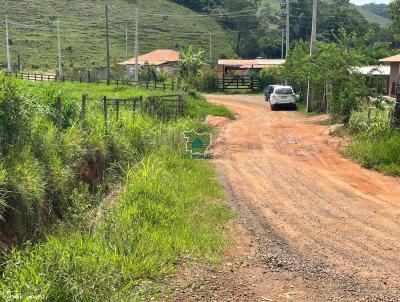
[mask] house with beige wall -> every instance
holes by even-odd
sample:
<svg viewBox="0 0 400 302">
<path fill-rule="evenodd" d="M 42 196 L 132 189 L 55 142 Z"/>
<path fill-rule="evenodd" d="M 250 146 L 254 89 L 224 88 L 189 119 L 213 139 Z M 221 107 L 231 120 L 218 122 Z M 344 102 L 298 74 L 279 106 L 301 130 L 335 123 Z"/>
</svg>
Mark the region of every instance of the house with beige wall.
<svg viewBox="0 0 400 302">
<path fill-rule="evenodd" d="M 392 56 L 388 57 L 387 57 L 380 60 L 380 62 L 388 64 L 390 64 L 390 68 L 389 85 L 389 94 L 390 96 L 394 96 L 394 95 L 393 91 L 394 83 L 399 83 L 400 79 L 400 54 Z"/>
</svg>

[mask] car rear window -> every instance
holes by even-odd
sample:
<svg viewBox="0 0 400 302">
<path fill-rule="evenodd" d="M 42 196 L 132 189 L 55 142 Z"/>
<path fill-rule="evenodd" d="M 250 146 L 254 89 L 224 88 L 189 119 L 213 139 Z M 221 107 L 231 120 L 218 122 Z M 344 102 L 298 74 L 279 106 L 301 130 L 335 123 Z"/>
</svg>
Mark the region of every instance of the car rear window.
<svg viewBox="0 0 400 302">
<path fill-rule="evenodd" d="M 278 88 L 275 90 L 275 94 L 289 95 L 293 94 L 293 93 L 292 89 L 288 88 Z"/>
</svg>

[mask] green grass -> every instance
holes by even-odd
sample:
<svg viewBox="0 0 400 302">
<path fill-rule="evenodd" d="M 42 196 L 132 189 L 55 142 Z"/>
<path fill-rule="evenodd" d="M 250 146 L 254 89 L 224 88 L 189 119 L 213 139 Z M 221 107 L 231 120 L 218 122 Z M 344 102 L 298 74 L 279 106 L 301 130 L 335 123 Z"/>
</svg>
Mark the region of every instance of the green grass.
<svg viewBox="0 0 400 302">
<path fill-rule="evenodd" d="M 225 205 L 215 201 L 222 197 L 220 186 L 216 182 L 213 169 L 205 163 L 193 160 L 184 160 L 173 152 L 164 150 L 149 156 L 136 168 L 131 169 L 128 173 L 125 182 L 124 193 L 119 196 L 114 207 L 109 212 L 107 218 L 90 233 L 67 230 L 60 230 L 58 235 L 49 236 L 45 242 L 32 246 L 25 247 L 22 251 L 14 250 L 8 260 L 3 279 L 0 283 L 0 291 L 5 301 L 14 301 L 15 297 L 20 301 L 31 297 L 29 301 L 143 301 L 155 294 L 151 292 L 142 293 L 141 284 L 150 280 L 154 282 L 174 272 L 178 260 L 183 257 L 215 259 L 226 244 L 222 231 L 223 223 L 232 216 Z"/>
<path fill-rule="evenodd" d="M 0 22 L 4 25 L 7 15 L 11 20 L 37 27 L 51 27 L 51 30 L 43 30 L 13 26 L 10 29 L 11 50 L 12 62 L 17 62 L 17 53 L 21 54 L 23 65 L 25 69 L 39 68 L 43 70 L 55 70 L 57 63 L 57 43 L 54 22 L 58 17 L 61 22 L 61 29 L 62 37 L 61 42 L 63 59 L 65 67 L 93 67 L 105 66 L 106 62 L 104 0 L 75 0 L 69 1 L 47 0 L 21 0 L 17 2 L 5 0 L 0 0 Z M 153 16 L 144 15 L 149 13 L 158 14 L 182 15 L 187 16 L 198 14 L 184 7 L 166 0 L 114 0 L 109 2 L 111 6 L 110 13 L 110 29 L 111 63 L 115 64 L 125 60 L 125 30 L 127 26 L 130 31 L 134 31 L 134 23 L 133 19 L 135 7 L 139 8 L 140 22 L 140 54 L 161 48 L 170 48 L 175 49 L 180 46 L 191 44 L 196 48 L 204 49 L 208 55 L 209 43 L 208 32 L 219 32 L 214 36 L 213 47 L 213 57 L 217 58 L 223 55 L 231 56 L 234 52 L 234 35 L 226 31 L 214 20 L 207 18 L 184 18 Z M 134 34 L 129 32 L 129 56 L 133 57 L 134 43 Z M 6 62 L 5 52 L 5 43 L 0 44 L 0 62 Z M 5 37 L 5 28 L 0 26 L 0 36 Z M 181 33 L 204 33 L 191 35 Z"/>
<path fill-rule="evenodd" d="M 222 200 L 223 192 L 216 179 L 214 170 L 207 162 L 184 159 L 185 144 L 181 135 L 185 130 L 194 129 L 199 132 L 213 130 L 202 122 L 207 114 L 232 115 L 229 111 L 221 107 L 209 104 L 203 99 L 192 96 L 188 99 L 185 115 L 177 120 L 163 121 L 137 114 L 134 118 L 131 111 L 122 110 L 119 122 L 111 117 L 105 133 L 101 107 L 96 100 L 105 94 L 114 97 L 130 97 L 149 93 L 138 88 L 74 83 L 36 83 L 0 77 L 0 114 L 7 113 L 10 105 L 18 103 L 23 116 L 16 115 L 16 125 L 21 134 L 17 145 L 10 146 L 8 152 L 0 156 L 0 208 L 3 220 L 0 231 L 12 230 L 19 239 L 33 239 L 32 242 L 5 252 L 0 283 L 0 301 L 149 301 L 150 297 L 157 297 L 157 286 L 175 272 L 182 259 L 201 259 L 215 262 L 228 241 L 222 225 L 233 216 Z M 89 169 L 105 167 L 105 178 L 99 180 L 94 189 L 78 180 L 76 168 L 86 162 Z M 60 132 L 55 125 L 53 111 L 54 97 L 62 95 L 64 118 L 69 117 Z M 89 103 L 85 130 L 79 123 L 79 102 L 82 92 L 94 96 Z M 105 199 L 106 193 L 118 187 L 121 192 L 112 203 L 105 203 L 103 218 L 96 218 L 93 211 Z"/>
<path fill-rule="evenodd" d="M 311 112 L 307 112 L 306 109 L 307 109 L 306 106 L 307 106 L 306 101 L 301 101 L 303 102 L 298 101 L 296 104 L 297 108 L 297 112 L 298 112 L 303 115 L 310 116 L 314 116 L 322 114 L 320 113 L 315 111 Z"/>
<path fill-rule="evenodd" d="M 351 158 L 365 167 L 369 169 L 374 169 L 382 173 L 393 176 L 400 177 L 400 132 L 396 131 L 389 131 L 386 133 L 381 133 L 375 136 L 368 135 L 364 133 L 356 137 L 354 141 L 344 150 L 344 154 Z"/>
<path fill-rule="evenodd" d="M 187 106 L 186 115 L 192 118 L 199 117 L 204 118 L 208 115 L 220 116 L 225 117 L 232 119 L 235 119 L 235 114 L 225 107 L 219 105 L 208 103 L 204 97 L 192 98 L 194 97 L 189 97 L 187 101 Z"/>
</svg>

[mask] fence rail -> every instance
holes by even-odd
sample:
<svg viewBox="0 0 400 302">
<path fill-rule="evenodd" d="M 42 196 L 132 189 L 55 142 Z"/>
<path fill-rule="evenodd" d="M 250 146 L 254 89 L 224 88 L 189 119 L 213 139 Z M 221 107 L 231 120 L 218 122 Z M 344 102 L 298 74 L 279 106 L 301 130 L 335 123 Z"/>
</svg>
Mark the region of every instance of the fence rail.
<svg viewBox="0 0 400 302">
<path fill-rule="evenodd" d="M 166 120 L 172 118 L 176 118 L 184 113 L 186 94 L 170 94 L 172 95 L 150 96 L 144 99 L 142 96 L 134 98 L 115 98 L 115 99 L 104 96 L 102 103 L 104 103 L 102 107 L 106 130 L 107 132 L 107 122 L 112 117 L 111 114 L 115 114 L 115 119 L 117 122 L 120 118 L 122 108 L 123 109 L 132 111 L 132 118 L 137 114 L 141 114 L 145 113 L 155 118 L 161 118 Z M 57 126 L 60 130 L 62 127 L 62 100 L 59 96 L 55 101 L 56 115 L 55 113 Z M 82 95 L 80 118 L 81 122 L 82 128 L 86 128 L 87 102 L 87 95 Z"/>
<path fill-rule="evenodd" d="M 89 77 L 67 77 L 65 76 L 59 77 L 53 74 L 34 74 L 19 72 L 13 72 L 7 74 L 11 77 L 39 82 L 75 82 L 84 83 L 103 84 L 107 84 L 107 81 L 99 79 L 94 80 Z M 132 86 L 139 86 L 147 90 L 162 91 L 179 91 L 180 87 L 177 83 L 173 82 L 144 81 L 137 82 L 132 80 L 126 79 L 114 79 L 110 80 L 110 84 Z"/>
<path fill-rule="evenodd" d="M 253 90 L 251 91 L 258 90 L 259 85 L 258 81 L 250 77 L 240 76 L 226 76 L 226 74 L 223 78 L 218 80 L 218 87 L 222 88 L 223 90 L 228 89 L 236 89 L 241 90 L 239 89 L 248 90 Z"/>
</svg>

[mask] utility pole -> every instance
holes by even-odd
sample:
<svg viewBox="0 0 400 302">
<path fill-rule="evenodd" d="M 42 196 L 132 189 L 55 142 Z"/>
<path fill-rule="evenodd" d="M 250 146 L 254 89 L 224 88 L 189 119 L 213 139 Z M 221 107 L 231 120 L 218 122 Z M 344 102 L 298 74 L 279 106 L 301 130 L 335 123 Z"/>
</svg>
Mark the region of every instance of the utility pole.
<svg viewBox="0 0 400 302">
<path fill-rule="evenodd" d="M 135 14 L 135 82 L 138 82 L 139 80 L 139 64 L 138 60 L 139 50 L 139 29 L 138 14 L 138 10 L 136 7 Z"/>
<path fill-rule="evenodd" d="M 284 59 L 284 30 L 282 27 L 281 33 L 282 31 L 281 44 L 281 59 Z"/>
<path fill-rule="evenodd" d="M 107 61 L 107 85 L 110 85 L 110 57 L 109 38 L 109 24 L 108 9 L 108 5 L 106 2 L 105 6 L 106 20 L 106 43 Z"/>
<path fill-rule="evenodd" d="M 312 23 L 311 39 L 310 44 L 310 54 L 311 56 L 315 53 L 316 49 L 316 37 L 317 17 L 317 0 L 313 0 L 313 4 Z M 313 108 L 313 91 L 312 84 L 309 80 L 308 82 L 307 95 L 307 112 L 312 112 Z"/>
<path fill-rule="evenodd" d="M 213 33 L 209 32 L 209 56 L 210 66 L 212 63 L 212 34 Z"/>
<path fill-rule="evenodd" d="M 290 10 L 289 6 L 290 4 L 289 0 L 286 0 L 286 57 L 288 56 L 290 48 L 290 39 L 289 41 L 290 35 Z"/>
<path fill-rule="evenodd" d="M 127 61 L 128 59 L 128 29 L 126 26 L 126 30 L 125 41 L 126 46 L 125 57 Z"/>
<path fill-rule="evenodd" d="M 61 48 L 60 31 L 60 23 L 58 19 L 57 20 L 57 36 L 58 54 L 58 75 L 62 80 L 63 74 L 62 61 L 61 52 Z"/>
<path fill-rule="evenodd" d="M 8 72 L 10 72 L 12 71 L 11 66 L 10 52 L 9 41 L 9 34 L 8 23 L 8 19 L 7 17 L 5 21 L 6 27 L 6 44 L 7 60 L 7 68 Z"/>
</svg>

